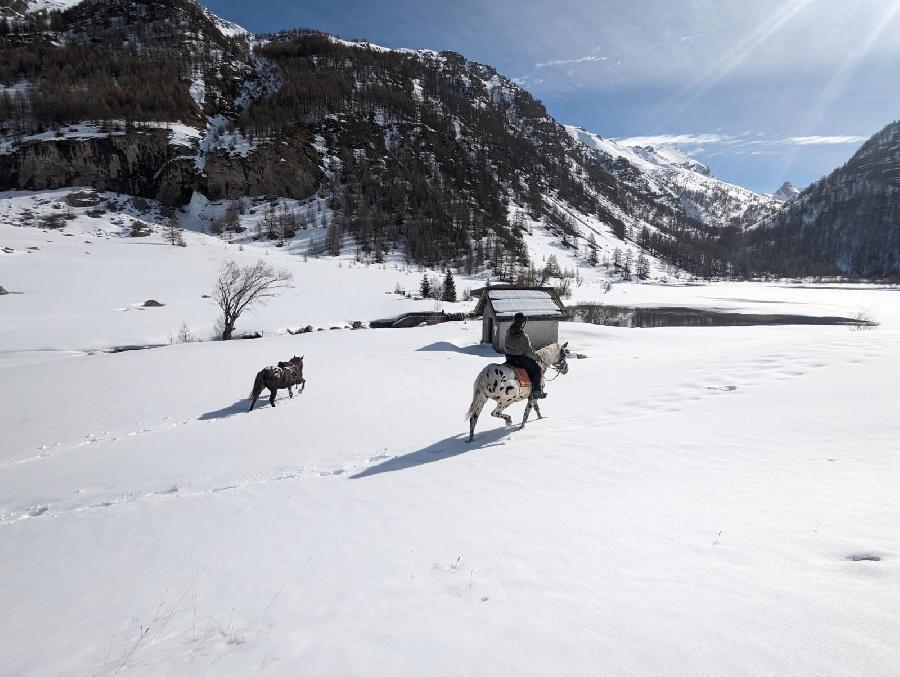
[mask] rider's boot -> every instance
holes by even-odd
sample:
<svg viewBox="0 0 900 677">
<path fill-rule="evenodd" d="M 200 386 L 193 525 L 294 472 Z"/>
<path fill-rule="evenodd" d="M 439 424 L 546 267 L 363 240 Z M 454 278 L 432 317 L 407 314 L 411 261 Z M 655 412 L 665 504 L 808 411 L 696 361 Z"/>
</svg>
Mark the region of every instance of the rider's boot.
<svg viewBox="0 0 900 677">
<path fill-rule="evenodd" d="M 543 392 L 540 388 L 533 388 L 532 393 L 532 397 L 535 399 L 542 399 L 547 397 L 547 393 Z"/>
</svg>

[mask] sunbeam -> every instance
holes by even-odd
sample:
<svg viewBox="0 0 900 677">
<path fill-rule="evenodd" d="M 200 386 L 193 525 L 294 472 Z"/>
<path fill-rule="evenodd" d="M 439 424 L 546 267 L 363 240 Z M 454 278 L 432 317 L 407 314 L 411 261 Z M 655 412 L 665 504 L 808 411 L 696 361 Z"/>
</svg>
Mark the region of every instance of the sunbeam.
<svg viewBox="0 0 900 677">
<path fill-rule="evenodd" d="M 812 131 L 821 119 L 823 111 L 838 97 L 845 87 L 850 77 L 858 66 L 867 56 L 900 10 L 900 0 L 894 0 L 886 9 L 869 35 L 857 48 L 849 53 L 847 57 L 820 93 L 809 113 L 808 127 Z"/>
<path fill-rule="evenodd" d="M 658 117 L 670 119 L 676 118 L 689 109 L 697 100 L 739 66 L 747 60 L 749 56 L 785 26 L 795 16 L 816 0 L 792 0 L 782 8 L 737 42 L 734 48 L 723 54 L 716 62 L 688 84 L 682 91 L 680 96 L 658 111 Z"/>
<path fill-rule="evenodd" d="M 807 112 L 806 119 L 806 128 L 810 134 L 816 133 L 817 128 L 824 118 L 826 113 L 834 104 L 846 87 L 851 77 L 882 36 L 900 10 L 900 0 L 894 0 L 887 7 L 865 40 L 859 44 L 857 48 L 851 51 L 823 88 L 819 95 Z M 780 174 L 785 175 L 796 160 L 801 146 L 793 145 L 787 154 L 783 156 L 780 165 Z"/>
</svg>

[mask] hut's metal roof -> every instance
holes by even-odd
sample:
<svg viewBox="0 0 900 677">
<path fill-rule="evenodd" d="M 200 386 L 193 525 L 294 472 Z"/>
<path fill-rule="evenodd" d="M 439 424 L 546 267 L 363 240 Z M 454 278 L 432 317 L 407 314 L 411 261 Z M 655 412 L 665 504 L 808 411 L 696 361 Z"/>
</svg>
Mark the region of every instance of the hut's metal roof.
<svg viewBox="0 0 900 677">
<path fill-rule="evenodd" d="M 487 291 L 487 296 L 496 314 L 500 318 L 513 317 L 516 313 L 521 312 L 530 317 L 538 316 L 545 317 L 563 317 L 563 313 L 558 302 L 551 293 L 539 290 L 515 289 L 491 289 Z"/>
</svg>

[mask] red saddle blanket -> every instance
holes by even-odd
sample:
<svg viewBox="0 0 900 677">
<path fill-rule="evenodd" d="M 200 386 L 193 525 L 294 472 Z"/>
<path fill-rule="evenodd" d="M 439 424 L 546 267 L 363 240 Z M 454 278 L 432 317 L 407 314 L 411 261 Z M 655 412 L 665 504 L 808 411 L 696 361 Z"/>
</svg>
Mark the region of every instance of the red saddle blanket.
<svg viewBox="0 0 900 677">
<path fill-rule="evenodd" d="M 531 382 L 528 373 L 524 368 L 519 367 L 511 366 L 515 373 L 518 380 L 522 387 L 531 387 Z"/>
</svg>

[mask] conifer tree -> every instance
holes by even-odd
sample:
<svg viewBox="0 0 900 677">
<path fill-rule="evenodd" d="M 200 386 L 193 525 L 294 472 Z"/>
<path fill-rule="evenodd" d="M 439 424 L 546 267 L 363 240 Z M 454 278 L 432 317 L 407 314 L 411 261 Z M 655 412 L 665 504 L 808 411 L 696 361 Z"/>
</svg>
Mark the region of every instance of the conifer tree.
<svg viewBox="0 0 900 677">
<path fill-rule="evenodd" d="M 588 249 L 588 261 L 592 266 L 596 266 L 599 262 L 598 247 L 595 237 L 593 233 L 590 233 L 587 245 Z"/>
<path fill-rule="evenodd" d="M 551 255 L 548 259 L 545 268 L 545 272 L 548 277 L 562 277 L 561 269 L 557 259 L 555 255 Z"/>
<path fill-rule="evenodd" d="M 424 300 L 431 296 L 431 285 L 427 273 L 423 275 L 422 280 L 420 284 L 420 294 Z"/>
<path fill-rule="evenodd" d="M 613 265 L 617 269 L 621 267 L 622 263 L 622 253 L 620 247 L 615 247 L 613 251 L 612 261 Z"/>
<path fill-rule="evenodd" d="M 451 302 L 455 302 L 457 299 L 457 295 L 455 285 L 455 281 L 451 271 L 448 267 L 443 284 L 443 292 L 441 300 Z"/>
<path fill-rule="evenodd" d="M 637 258 L 635 271 L 637 276 L 641 279 L 648 279 L 650 272 L 650 268 L 649 261 L 645 255 L 642 252 Z"/>
</svg>

